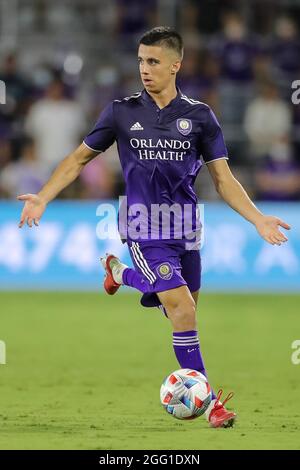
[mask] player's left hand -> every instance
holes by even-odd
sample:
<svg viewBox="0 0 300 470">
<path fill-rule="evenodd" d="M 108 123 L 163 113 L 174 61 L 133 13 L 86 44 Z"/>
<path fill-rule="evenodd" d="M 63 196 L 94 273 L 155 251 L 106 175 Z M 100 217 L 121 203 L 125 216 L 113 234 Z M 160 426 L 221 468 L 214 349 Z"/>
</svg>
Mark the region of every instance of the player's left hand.
<svg viewBox="0 0 300 470">
<path fill-rule="evenodd" d="M 280 245 L 289 239 L 279 230 L 279 226 L 287 230 L 291 230 L 291 226 L 286 223 L 277 217 L 273 216 L 267 216 L 263 215 L 256 224 L 256 228 L 261 237 L 268 242 L 273 245 Z"/>
</svg>

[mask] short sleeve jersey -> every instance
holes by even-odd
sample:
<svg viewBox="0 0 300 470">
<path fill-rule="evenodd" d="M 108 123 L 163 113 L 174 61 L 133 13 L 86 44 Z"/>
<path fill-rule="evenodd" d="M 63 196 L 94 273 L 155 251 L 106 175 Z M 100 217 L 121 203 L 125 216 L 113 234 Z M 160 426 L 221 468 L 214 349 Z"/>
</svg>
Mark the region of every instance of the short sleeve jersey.
<svg viewBox="0 0 300 470">
<path fill-rule="evenodd" d="M 170 206 L 176 203 L 183 208 L 186 203 L 196 208 L 197 202 L 197 197 L 194 190 L 195 179 L 204 162 L 208 163 L 220 159 L 227 159 L 228 155 L 221 128 L 213 112 L 208 105 L 201 102 L 187 97 L 178 90 L 177 95 L 166 107 L 160 109 L 148 93 L 144 90 L 129 97 L 111 102 L 103 111 L 91 132 L 84 138 L 84 144 L 96 152 L 103 152 L 116 141 L 120 160 L 126 185 L 126 194 L 128 207 L 134 204 L 143 204 L 150 212 L 152 204 L 166 204 Z"/>
</svg>

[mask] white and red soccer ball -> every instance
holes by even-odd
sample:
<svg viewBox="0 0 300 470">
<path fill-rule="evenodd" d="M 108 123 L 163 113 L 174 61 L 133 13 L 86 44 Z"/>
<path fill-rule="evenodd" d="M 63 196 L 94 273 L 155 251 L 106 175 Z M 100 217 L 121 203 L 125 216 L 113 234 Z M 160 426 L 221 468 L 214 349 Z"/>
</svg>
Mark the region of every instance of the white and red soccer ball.
<svg viewBox="0 0 300 470">
<path fill-rule="evenodd" d="M 196 370 L 188 369 L 180 369 L 173 372 L 165 378 L 160 390 L 160 397 L 161 403 L 167 412 L 176 418 L 181 419 L 193 419 L 203 414 L 208 407 L 212 399 L 212 395 L 210 386 L 205 376 Z"/>
</svg>

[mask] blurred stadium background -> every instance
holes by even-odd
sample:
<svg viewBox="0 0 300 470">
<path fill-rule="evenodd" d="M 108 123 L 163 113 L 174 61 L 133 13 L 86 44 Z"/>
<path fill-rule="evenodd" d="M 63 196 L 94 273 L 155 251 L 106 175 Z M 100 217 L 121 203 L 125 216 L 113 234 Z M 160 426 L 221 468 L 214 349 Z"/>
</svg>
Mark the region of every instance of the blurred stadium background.
<svg viewBox="0 0 300 470">
<path fill-rule="evenodd" d="M 291 342 L 299 336 L 300 250 L 300 105 L 292 104 L 292 82 L 300 79 L 300 0 L 71 0 L 0 0 L 0 79 L 6 84 L 6 104 L 0 104 L 0 290 L 0 338 L 7 343 L 7 366 L 1 367 L 2 406 L 0 416 L 5 432 L 0 438 L 2 448 L 198 448 L 298 448 L 299 418 L 297 414 L 299 371 L 291 362 Z M 129 263 L 126 248 L 117 240 L 99 240 L 96 235 L 98 205 L 112 200 L 115 204 L 124 187 L 115 146 L 89 164 L 75 183 L 64 191 L 48 208 L 38 229 L 17 229 L 22 204 L 15 203 L 16 194 L 38 191 L 59 161 L 78 145 L 108 101 L 130 95 L 141 88 L 136 57 L 136 40 L 146 30 L 159 24 L 175 26 L 184 37 L 185 55 L 178 83 L 183 92 L 212 106 L 222 125 L 229 151 L 231 168 L 259 207 L 282 218 L 292 225 L 288 244 L 280 247 L 269 246 L 260 239 L 253 228 L 220 202 L 204 167 L 196 184 L 205 213 L 203 290 L 212 292 L 200 299 L 200 329 L 204 326 L 204 344 L 211 381 L 238 392 L 234 404 L 241 414 L 239 433 L 215 439 L 202 423 L 201 440 L 187 424 L 174 423 L 170 440 L 170 420 L 156 405 L 160 380 L 176 366 L 166 332 L 164 319 L 138 307 L 138 294 L 124 294 L 112 299 L 93 293 L 60 293 L 56 291 L 102 290 L 102 276 L 97 257 L 107 251 L 114 251 Z M 114 329 L 116 344 L 127 352 L 121 358 L 115 345 L 108 358 L 109 334 Z M 119 390 L 126 405 L 120 417 Z M 135 331 L 135 349 L 128 341 Z"/>
<path fill-rule="evenodd" d="M 56 286 L 96 288 L 97 254 L 106 250 L 107 244 L 95 239 L 95 226 L 98 220 L 95 213 L 99 202 L 118 198 L 125 191 L 115 146 L 87 166 L 78 180 L 61 194 L 60 199 L 85 201 L 80 211 L 77 205 L 56 205 L 53 217 L 50 209 L 44 217 L 41 231 L 36 234 L 19 233 L 16 224 L 21 207 L 9 202 L 15 199 L 16 194 L 38 191 L 59 161 L 77 146 L 92 126 L 101 110 L 108 101 L 129 95 L 141 88 L 136 57 L 136 43 L 142 32 L 159 23 L 177 27 L 185 39 L 185 56 L 178 83 L 185 94 L 208 103 L 212 106 L 222 124 L 229 151 L 232 170 L 254 199 L 279 204 L 267 208 L 293 225 L 290 244 L 279 249 L 266 247 L 240 218 L 219 206 L 207 205 L 205 213 L 207 251 L 203 250 L 208 288 L 265 288 L 300 288 L 299 232 L 300 164 L 300 106 L 292 103 L 292 82 L 300 78 L 299 62 L 300 54 L 300 1 L 220 1 L 131 0 L 19 1 L 0 0 L 0 78 L 6 85 L 6 104 L 0 105 L 0 172 L 1 220 L 0 277 L 2 287 L 11 287 L 53 287 L 57 278 Z M 218 197 L 204 168 L 198 179 L 197 188 L 201 202 L 215 201 Z M 126 257 L 126 249 L 117 243 L 109 247 Z M 47 244 L 42 234 L 43 226 L 48 235 Z M 88 240 L 92 240 L 89 251 L 85 248 Z"/>
</svg>

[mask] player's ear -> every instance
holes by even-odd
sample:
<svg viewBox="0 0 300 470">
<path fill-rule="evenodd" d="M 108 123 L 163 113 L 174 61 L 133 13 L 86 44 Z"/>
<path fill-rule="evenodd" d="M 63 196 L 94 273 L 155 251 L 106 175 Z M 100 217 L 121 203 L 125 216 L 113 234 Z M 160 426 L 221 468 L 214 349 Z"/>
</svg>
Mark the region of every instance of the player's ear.
<svg viewBox="0 0 300 470">
<path fill-rule="evenodd" d="M 173 75 L 177 73 L 178 73 L 179 70 L 181 65 L 181 61 L 176 61 L 178 62 L 173 63 L 171 67 L 171 74 Z"/>
</svg>

